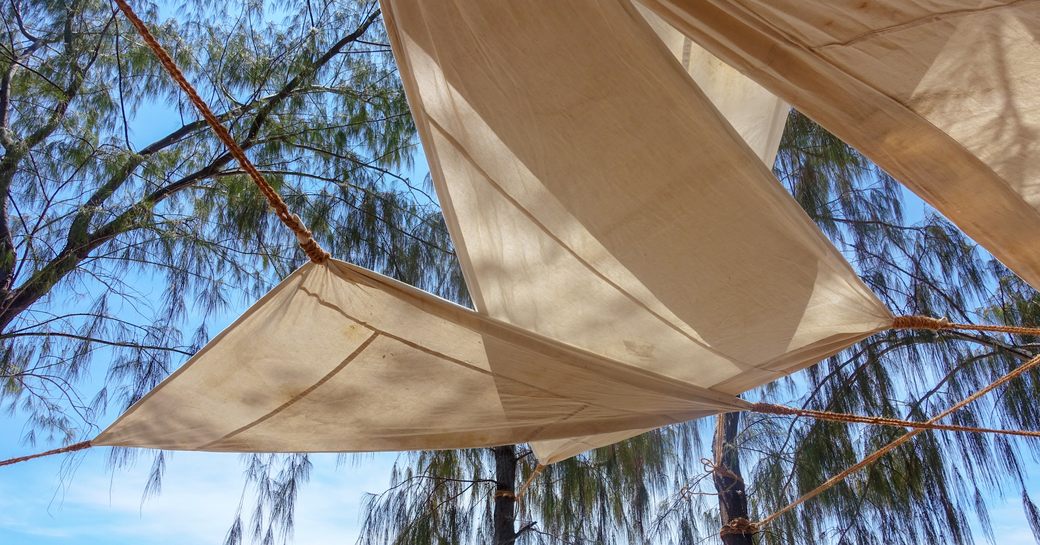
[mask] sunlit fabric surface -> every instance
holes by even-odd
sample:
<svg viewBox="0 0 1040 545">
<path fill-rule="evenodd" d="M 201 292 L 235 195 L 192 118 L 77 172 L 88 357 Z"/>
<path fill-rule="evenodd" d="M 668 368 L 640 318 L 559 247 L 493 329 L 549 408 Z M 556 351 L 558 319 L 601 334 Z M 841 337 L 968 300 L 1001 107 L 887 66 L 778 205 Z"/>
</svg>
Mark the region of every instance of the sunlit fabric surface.
<svg viewBox="0 0 1040 545">
<path fill-rule="evenodd" d="M 936 208 L 1034 287 L 1040 287 L 1040 66 L 1040 2 L 1030 0 L 700 0 L 642 0 L 647 5 L 695 41 L 771 90 L 851 145 L 855 146 Z"/>
<path fill-rule="evenodd" d="M 372 272 L 333 260 L 324 265 L 306 264 L 260 300 L 237 321 L 94 440 L 95 445 L 132 446 L 180 450 L 263 452 L 328 452 L 468 448 L 663 425 L 746 407 L 741 400 L 612 361 L 497 321 Z"/>
<path fill-rule="evenodd" d="M 693 79 L 712 104 L 762 161 L 770 168 L 774 163 L 790 107 L 782 100 L 702 48 L 647 8 L 636 3 L 636 8 L 648 22 L 661 41 Z"/>
<path fill-rule="evenodd" d="M 541 462 L 551 463 L 656 427 L 748 406 L 734 395 L 798 370 L 892 324 L 892 317 L 773 177 L 768 167 L 782 128 L 783 102 L 729 68 L 650 14 L 646 20 L 628 0 L 510 1 L 385 0 L 382 4 L 396 58 L 477 311 L 470 311 L 364 269 L 336 261 L 300 268 L 97 438 L 94 444 L 213 451 L 357 451 L 462 448 L 531 442 Z"/>
<path fill-rule="evenodd" d="M 892 317 L 780 185 L 760 158 L 774 155 L 782 103 L 724 66 L 709 72 L 694 66 L 710 66 L 711 56 L 676 41 L 674 32 L 653 20 L 664 42 L 633 5 L 624 0 L 510 1 L 383 0 L 383 14 L 443 208 L 478 311 L 628 365 L 727 394 L 739 393 L 811 364 L 890 324 Z M 553 462 L 644 430 L 634 428 L 600 437 L 591 429 L 572 439 L 534 444 L 540 461 Z M 757 90 L 759 99 L 733 103 Z"/>
</svg>

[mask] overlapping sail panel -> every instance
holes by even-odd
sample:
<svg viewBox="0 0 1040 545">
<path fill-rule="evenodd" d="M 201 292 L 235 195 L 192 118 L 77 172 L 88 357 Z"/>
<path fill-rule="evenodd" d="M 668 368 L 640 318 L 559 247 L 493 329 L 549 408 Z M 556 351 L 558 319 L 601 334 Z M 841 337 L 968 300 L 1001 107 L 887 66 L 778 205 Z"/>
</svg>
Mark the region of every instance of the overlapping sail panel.
<svg viewBox="0 0 1040 545">
<path fill-rule="evenodd" d="M 1033 286 L 1040 287 L 1040 96 L 1040 2 L 1015 0 L 876 0 L 869 2 L 846 0 L 642 0 L 647 5 L 694 40 L 786 100 L 878 163 L 937 209 Z"/>
<path fill-rule="evenodd" d="M 629 2 L 623 0 L 454 2 L 431 0 L 383 0 L 383 13 L 436 184 L 478 311 L 630 365 L 721 392 L 738 393 L 815 362 L 892 323 L 891 316 L 799 208 Z M 550 462 L 624 437 L 623 433 L 535 445 L 540 459 Z"/>
<path fill-rule="evenodd" d="M 156 388 L 92 442 L 96 445 L 129 446 L 182 450 L 258 452 L 337 452 L 481 447 L 662 425 L 747 406 L 741 400 L 614 362 L 497 321 L 369 271 L 332 260 L 324 265 L 307 264 L 282 282 L 184 366 Z"/>
<path fill-rule="evenodd" d="M 661 41 L 686 70 L 712 104 L 767 167 L 772 167 L 776 156 L 790 107 L 781 99 L 705 50 L 653 12 L 639 4 L 634 5 L 648 22 Z"/>
<path fill-rule="evenodd" d="M 661 41 L 686 70 L 703 93 L 755 154 L 769 167 L 774 163 L 790 107 L 783 101 L 753 81 L 709 53 L 651 11 L 636 3 L 637 8 Z M 556 461 L 595 448 L 615 443 L 651 430 L 641 429 L 591 436 L 585 436 L 533 443 L 533 447 L 537 456 L 544 461 Z"/>
</svg>

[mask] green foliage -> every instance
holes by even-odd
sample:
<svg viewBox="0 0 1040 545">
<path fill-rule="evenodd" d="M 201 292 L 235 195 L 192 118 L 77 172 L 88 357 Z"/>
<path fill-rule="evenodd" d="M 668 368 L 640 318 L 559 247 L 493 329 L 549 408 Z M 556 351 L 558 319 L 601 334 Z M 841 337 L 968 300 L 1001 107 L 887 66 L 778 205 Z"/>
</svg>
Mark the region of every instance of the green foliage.
<svg viewBox="0 0 1040 545">
<path fill-rule="evenodd" d="M 658 498 L 685 484 L 686 478 L 703 468 L 697 454 L 703 450 L 688 425 L 662 429 L 546 467 L 525 492 L 515 518 L 520 542 L 545 544 L 626 543 L 642 541 L 642 535 L 659 533 Z M 403 453 L 394 468 L 390 489 L 365 498 L 361 545 L 391 544 L 396 545 L 491 543 L 492 513 L 491 505 L 496 486 L 495 460 L 490 449 Z M 518 483 L 527 481 L 536 467 L 532 451 L 524 449 L 518 456 Z M 696 460 L 689 468 L 688 460 Z"/>
<path fill-rule="evenodd" d="M 776 169 L 780 177 L 814 220 L 835 241 L 875 292 L 895 313 L 946 316 L 965 322 L 998 322 L 1035 324 L 1036 293 L 982 251 L 943 218 L 929 211 L 909 222 L 902 215 L 903 203 L 913 200 L 867 160 L 796 112 L 792 114 Z M 928 432 L 799 509 L 796 514 L 783 517 L 763 536 L 762 543 L 864 543 L 975 542 L 969 521 L 990 532 L 986 498 L 1025 490 L 1021 461 L 1024 453 L 1037 454 L 1036 444 L 999 436 Z M 879 334 L 800 375 L 763 390 L 759 396 L 818 409 L 925 420 L 1027 360 L 1035 352 L 1028 339 L 999 335 L 917 332 Z M 748 475 L 752 504 L 760 515 L 771 513 L 903 432 L 899 430 L 771 418 L 752 419 L 744 433 L 745 457 L 755 462 Z M 959 424 L 1037 429 L 1040 425 L 1034 405 L 1040 378 L 1035 373 L 972 405 L 949 419 Z"/>
<path fill-rule="evenodd" d="M 0 249 L 0 403 L 26 422 L 27 442 L 53 436 L 63 440 L 94 435 L 101 420 L 135 402 L 210 338 L 206 324 L 259 295 L 305 260 L 293 237 L 268 211 L 266 203 L 165 74 L 132 29 L 108 0 L 13 0 L 0 11 Z M 455 300 L 466 300 L 450 241 L 436 205 L 410 173 L 416 137 L 374 1 L 210 2 L 203 0 L 176 6 L 134 2 L 134 6 L 250 156 L 335 257 L 370 267 Z M 249 474 L 259 493 L 251 534 L 265 543 L 289 535 L 293 500 L 308 466 L 305 457 L 254 457 Z M 159 453 L 147 492 L 158 491 L 165 460 Z M 129 454 L 116 450 L 117 462 Z"/>
<path fill-rule="evenodd" d="M 14 1 L 4 12 L 0 47 L 0 182 L 0 401 L 26 421 L 29 443 L 40 435 L 89 436 L 101 414 L 132 404 L 207 340 L 207 328 L 188 329 L 263 291 L 304 260 L 292 237 L 266 210 L 266 204 L 108 2 L 97 0 Z M 370 2 L 198 2 L 180 5 L 176 17 L 161 17 L 156 6 L 134 5 L 254 160 L 334 256 L 367 266 L 462 303 L 468 300 L 436 202 L 409 174 L 417 140 L 383 32 Z M 892 311 L 976 321 L 1040 324 L 1040 298 L 936 213 L 906 213 L 909 196 L 888 175 L 797 112 L 792 113 L 775 169 L 784 184 Z M 1040 514 L 1024 487 L 1023 456 L 1039 454 L 1035 445 L 997 436 L 929 432 L 771 526 L 762 543 L 974 543 L 970 523 L 989 529 L 986 497 L 1019 494 L 1034 533 L 1040 534 Z M 701 438 L 711 423 L 692 423 L 656 431 L 553 466 L 533 482 L 517 515 L 518 543 L 699 543 L 717 534 L 719 516 L 701 458 L 709 455 Z M 1032 356 L 1039 340 L 1000 335 L 901 332 L 877 335 L 809 370 L 751 393 L 751 397 L 827 410 L 925 419 Z M 490 541 L 495 468 L 490 450 L 402 454 L 389 491 L 366 499 L 364 544 L 463 544 Z M 770 513 L 897 435 L 898 431 L 751 415 L 738 437 L 753 512 Z M 256 501 L 243 505 L 226 541 L 273 543 L 291 535 L 294 500 L 310 469 L 306 456 L 249 455 L 247 476 Z M 1034 373 L 954 416 L 958 424 L 1040 428 L 1040 378 Z M 171 132 L 143 142 L 159 114 L 180 117 Z M 148 492 L 158 492 L 165 457 L 157 455 Z M 518 459 L 521 481 L 533 471 L 532 455 L 523 451 Z M 90 377 L 106 377 L 99 391 L 89 390 Z M 159 283 L 161 295 L 142 288 Z"/>
</svg>

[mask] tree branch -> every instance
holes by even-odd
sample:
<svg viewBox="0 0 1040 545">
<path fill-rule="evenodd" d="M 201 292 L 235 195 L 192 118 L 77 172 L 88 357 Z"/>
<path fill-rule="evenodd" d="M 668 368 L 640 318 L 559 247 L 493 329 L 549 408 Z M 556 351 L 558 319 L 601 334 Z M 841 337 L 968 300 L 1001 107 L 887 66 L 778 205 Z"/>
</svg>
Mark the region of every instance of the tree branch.
<svg viewBox="0 0 1040 545">
<path fill-rule="evenodd" d="M 173 352 L 189 356 L 195 355 L 191 352 L 172 347 L 153 345 L 144 345 L 136 343 L 121 341 L 115 341 L 80 335 L 60 332 L 23 332 L 17 333 L 0 334 L 0 339 L 6 339 L 24 337 L 56 337 L 65 338 L 110 346 L 139 349 L 144 350 L 156 350 Z"/>
<path fill-rule="evenodd" d="M 314 75 L 341 51 L 346 46 L 360 38 L 377 19 L 381 11 L 377 9 L 365 19 L 357 29 L 337 42 L 322 55 L 310 63 L 293 78 L 283 86 L 281 90 L 275 94 L 271 101 L 259 110 L 250 127 L 242 144 L 248 143 L 255 139 L 263 125 L 274 109 L 280 103 L 295 89 L 301 85 L 307 79 Z"/>
</svg>

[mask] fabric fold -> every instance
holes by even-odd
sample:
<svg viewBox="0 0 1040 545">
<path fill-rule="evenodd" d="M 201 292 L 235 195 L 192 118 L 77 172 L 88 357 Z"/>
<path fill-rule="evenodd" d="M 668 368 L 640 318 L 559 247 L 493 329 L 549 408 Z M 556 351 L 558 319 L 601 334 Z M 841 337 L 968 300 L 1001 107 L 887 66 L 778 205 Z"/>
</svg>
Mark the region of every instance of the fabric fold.
<svg viewBox="0 0 1040 545">
<path fill-rule="evenodd" d="M 713 60 L 651 17 L 649 22 L 626 0 L 528 1 L 382 0 L 381 5 L 395 55 L 443 208 L 477 311 L 624 364 L 732 395 L 801 369 L 891 324 L 890 314 L 776 180 L 764 162 L 774 155 L 783 103 L 727 67 L 705 72 Z M 553 461 L 618 440 L 618 432 L 596 438 L 591 430 L 561 443 L 533 445 L 540 460 Z"/>
<path fill-rule="evenodd" d="M 1040 288 L 1040 96 L 1035 90 L 1040 82 L 1040 2 L 1016 0 L 880 0 L 865 2 L 846 0 L 640 0 L 645 5 L 697 43 L 787 101 L 841 139 L 855 147 L 930 204 L 1031 285 Z"/>
<path fill-rule="evenodd" d="M 100 434 L 93 444 L 184 450 L 251 452 L 350 452 L 484 447 L 664 425 L 722 411 L 740 410 L 748 406 L 739 399 L 637 369 L 494 320 L 378 274 L 342 262 L 331 261 L 324 265 L 308 264 L 289 276 L 188 362 Z"/>
</svg>

